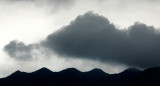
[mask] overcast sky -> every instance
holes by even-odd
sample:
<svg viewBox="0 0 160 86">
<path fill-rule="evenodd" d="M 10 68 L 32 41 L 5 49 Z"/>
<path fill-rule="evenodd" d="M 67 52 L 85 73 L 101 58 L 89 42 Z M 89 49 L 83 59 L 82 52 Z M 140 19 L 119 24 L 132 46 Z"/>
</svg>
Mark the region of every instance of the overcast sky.
<svg viewBox="0 0 160 86">
<path fill-rule="evenodd" d="M 160 40 L 160 35 L 159 31 L 160 27 L 160 11 L 159 0 L 0 0 L 0 77 L 6 76 L 17 70 L 25 71 L 30 72 L 34 71 L 42 67 L 46 67 L 54 71 L 59 71 L 66 68 L 74 67 L 82 71 L 86 71 L 90 70 L 94 68 L 100 68 L 106 72 L 111 73 L 117 73 L 129 67 L 147 68 L 153 66 L 160 66 L 160 46 L 159 48 Z"/>
</svg>

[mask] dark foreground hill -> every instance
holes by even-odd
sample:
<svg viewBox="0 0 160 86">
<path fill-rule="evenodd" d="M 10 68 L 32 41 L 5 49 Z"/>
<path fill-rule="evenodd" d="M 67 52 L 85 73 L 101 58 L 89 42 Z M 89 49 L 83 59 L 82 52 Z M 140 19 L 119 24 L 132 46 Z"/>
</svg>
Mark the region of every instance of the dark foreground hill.
<svg viewBox="0 0 160 86">
<path fill-rule="evenodd" d="M 160 86 L 160 67 L 153 67 L 155 68 L 150 68 L 143 71 L 137 70 L 139 69 L 131 68 L 127 69 L 122 72 L 118 74 L 108 74 L 99 69 L 94 69 L 90 71 L 86 72 L 82 72 L 74 68 L 70 68 L 63 70 L 59 72 L 53 72 L 46 68 L 42 68 L 36 71 L 31 73 L 27 73 L 19 71 L 14 72 L 14 73 L 9 76 L 5 78 L 0 79 L 0 86 Z"/>
</svg>

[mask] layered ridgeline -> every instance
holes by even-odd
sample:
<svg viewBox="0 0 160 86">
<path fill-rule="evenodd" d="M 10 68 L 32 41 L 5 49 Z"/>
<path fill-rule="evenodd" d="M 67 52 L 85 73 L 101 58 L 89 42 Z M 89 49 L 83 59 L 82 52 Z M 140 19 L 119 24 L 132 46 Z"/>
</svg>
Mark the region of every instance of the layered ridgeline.
<svg viewBox="0 0 160 86">
<path fill-rule="evenodd" d="M 63 70 L 59 72 L 53 72 L 46 68 L 42 68 L 34 72 L 30 73 L 23 72 L 19 71 L 17 71 L 11 74 L 10 76 L 3 78 L 0 79 L 0 86 L 137 86 L 141 85 L 143 86 L 147 85 L 152 86 L 160 86 L 160 82 L 159 84 L 160 78 L 160 67 L 152 67 L 154 68 L 150 68 L 143 71 L 141 71 L 135 68 L 131 68 L 127 69 L 120 73 L 116 74 L 110 74 L 106 73 L 100 69 L 94 69 L 90 71 L 86 72 L 82 72 L 74 68 L 70 68 Z"/>
</svg>

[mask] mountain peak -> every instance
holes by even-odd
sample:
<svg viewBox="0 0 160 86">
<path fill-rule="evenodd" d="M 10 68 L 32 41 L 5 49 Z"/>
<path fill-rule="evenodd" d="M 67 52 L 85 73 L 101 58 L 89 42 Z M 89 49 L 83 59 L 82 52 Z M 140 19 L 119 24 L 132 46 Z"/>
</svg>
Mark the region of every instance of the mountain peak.
<svg viewBox="0 0 160 86">
<path fill-rule="evenodd" d="M 9 76 L 7 76 L 11 78 L 16 77 L 20 77 L 26 75 L 24 74 L 28 74 L 26 72 L 22 72 L 19 70 L 16 71 Z"/>
<path fill-rule="evenodd" d="M 68 68 L 66 69 L 65 69 L 59 72 L 81 72 L 75 68 Z"/>
<path fill-rule="evenodd" d="M 41 70 L 46 71 L 50 71 L 48 68 L 44 67 L 43 67 L 40 69 L 39 70 L 43 71 Z"/>
<path fill-rule="evenodd" d="M 158 70 L 159 72 L 160 68 L 160 67 L 152 67 L 147 69 L 144 71 L 153 70 Z"/>
<path fill-rule="evenodd" d="M 123 71 L 122 73 L 125 72 L 140 72 L 140 70 L 136 68 L 132 67 L 130 68 L 129 68 Z"/>
<path fill-rule="evenodd" d="M 89 71 L 91 73 L 102 73 L 106 74 L 104 71 L 98 68 L 96 68 Z"/>
<path fill-rule="evenodd" d="M 127 74 L 127 76 L 136 74 L 142 71 L 139 70 L 139 69 L 132 67 L 130 68 L 129 68 L 118 74 L 125 75 L 126 76 Z"/>
<path fill-rule="evenodd" d="M 153 67 L 149 68 L 143 71 L 144 73 L 148 73 L 159 74 L 160 71 L 160 67 Z"/>
<path fill-rule="evenodd" d="M 42 68 L 34 72 L 43 73 L 47 73 L 52 72 L 52 71 L 45 67 L 42 67 Z"/>
<path fill-rule="evenodd" d="M 13 73 L 22 73 L 20 72 L 22 71 L 18 70 Z"/>
<path fill-rule="evenodd" d="M 92 77 L 92 79 L 95 78 L 99 78 L 104 77 L 110 75 L 106 73 L 102 70 L 97 68 L 96 68 L 94 69 L 93 69 L 85 73 L 88 77 Z"/>
<path fill-rule="evenodd" d="M 18 70 L 13 73 L 11 74 L 19 74 L 26 73 L 28 72 L 23 72 L 19 70 Z"/>
</svg>

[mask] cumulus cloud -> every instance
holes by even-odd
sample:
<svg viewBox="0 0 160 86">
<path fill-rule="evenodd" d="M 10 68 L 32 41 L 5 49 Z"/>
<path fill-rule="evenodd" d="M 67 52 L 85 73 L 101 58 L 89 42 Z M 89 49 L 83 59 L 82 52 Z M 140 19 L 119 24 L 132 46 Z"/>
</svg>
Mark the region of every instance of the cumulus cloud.
<svg viewBox="0 0 160 86">
<path fill-rule="evenodd" d="M 137 22 L 126 30 L 121 30 L 117 28 L 116 28 L 114 24 L 110 23 L 108 19 L 104 17 L 97 14 L 90 12 L 86 13 L 86 14 L 79 16 L 67 26 L 66 26 L 60 30 L 55 33 L 51 34 L 47 37 L 46 41 L 44 44 L 49 48 L 60 55 L 66 55 L 75 58 L 81 58 L 94 59 L 99 60 L 103 62 L 115 62 L 125 64 L 129 66 L 145 67 L 154 66 L 160 65 L 160 45 L 159 47 L 160 41 L 160 35 L 156 30 L 154 27 L 145 25 L 145 24 Z"/>
<path fill-rule="evenodd" d="M 108 19 L 100 15 L 96 14 L 92 12 L 88 12 L 83 15 L 78 16 L 77 18 L 68 25 L 53 33 L 49 35 L 48 36 L 42 43 L 41 41 L 41 46 L 45 47 L 51 51 L 55 52 L 61 56 L 65 57 L 80 58 L 98 60 L 105 63 L 109 62 L 113 62 L 127 65 L 128 66 L 134 66 L 144 68 L 154 66 L 160 66 L 160 33 L 152 26 L 148 26 L 145 24 L 137 22 L 133 25 L 126 29 L 121 30 L 121 29 L 115 27 L 115 25 L 111 23 Z M 16 48 L 15 46 L 15 42 L 11 42 L 11 43 L 5 46 L 5 51 L 7 51 L 8 52 L 10 56 L 17 57 L 17 52 L 23 52 L 30 53 L 30 48 L 27 48 L 30 46 L 26 46 L 22 43 L 17 43 Z M 26 58 L 25 54 L 24 55 Z"/>
</svg>

